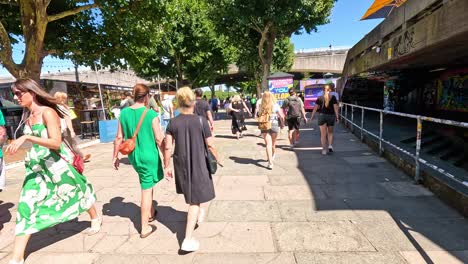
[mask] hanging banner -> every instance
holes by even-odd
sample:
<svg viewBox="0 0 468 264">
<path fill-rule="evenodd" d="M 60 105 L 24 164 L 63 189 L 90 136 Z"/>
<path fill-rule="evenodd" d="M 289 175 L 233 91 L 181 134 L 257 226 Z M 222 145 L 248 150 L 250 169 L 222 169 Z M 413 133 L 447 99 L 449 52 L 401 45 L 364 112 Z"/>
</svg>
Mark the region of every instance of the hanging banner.
<svg viewBox="0 0 468 264">
<path fill-rule="evenodd" d="M 278 105 L 282 106 L 284 100 L 288 98 L 289 96 L 289 89 L 293 87 L 293 78 L 291 77 L 284 77 L 286 78 L 269 79 L 268 82 L 269 91 L 276 97 Z"/>
</svg>

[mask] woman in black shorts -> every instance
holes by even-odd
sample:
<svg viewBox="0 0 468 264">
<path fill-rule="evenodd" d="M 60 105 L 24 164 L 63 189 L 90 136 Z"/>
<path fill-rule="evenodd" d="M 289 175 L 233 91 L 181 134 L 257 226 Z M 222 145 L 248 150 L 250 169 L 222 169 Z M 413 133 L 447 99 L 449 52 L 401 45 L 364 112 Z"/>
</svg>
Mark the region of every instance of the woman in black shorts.
<svg viewBox="0 0 468 264">
<path fill-rule="evenodd" d="M 335 96 L 331 95 L 332 88 L 330 84 L 324 85 L 324 95 L 318 98 L 315 104 L 311 118 L 312 121 L 317 110 L 319 112 L 318 123 L 320 130 L 321 134 L 322 154 L 325 155 L 327 154 L 327 147 L 329 152 L 333 152 L 333 146 L 332 148 L 333 138 L 333 130 L 335 123 L 339 121 L 339 117 L 338 113 L 339 111 L 338 106 L 338 102 Z"/>
</svg>

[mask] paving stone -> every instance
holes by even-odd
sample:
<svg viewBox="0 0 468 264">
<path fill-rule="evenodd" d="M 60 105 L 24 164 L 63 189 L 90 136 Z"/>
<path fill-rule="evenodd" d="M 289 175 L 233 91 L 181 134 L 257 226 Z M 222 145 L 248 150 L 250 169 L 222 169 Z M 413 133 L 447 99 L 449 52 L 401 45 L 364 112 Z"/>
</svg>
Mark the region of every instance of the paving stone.
<svg viewBox="0 0 468 264">
<path fill-rule="evenodd" d="M 291 222 L 312 221 L 325 221 L 348 220 L 352 220 L 359 219 L 357 214 L 350 209 L 343 200 L 306 200 L 304 201 L 279 201 L 278 204 L 283 221 Z"/>
<path fill-rule="evenodd" d="M 277 223 L 272 224 L 273 228 L 274 236 L 277 241 L 279 251 L 317 252 L 364 251 L 376 251 L 373 247 L 357 228 L 357 227 L 348 221 L 328 221 L 326 222 L 299 222 Z"/>
<path fill-rule="evenodd" d="M 225 176 L 221 177 L 217 185 L 217 188 L 220 188 L 236 186 L 239 188 L 242 188 L 246 186 L 262 186 L 267 185 L 269 184 L 267 175 L 262 175 L 260 176 L 254 177 L 232 176 Z"/>
<path fill-rule="evenodd" d="M 468 251 L 426 251 L 422 254 L 417 251 L 403 251 L 399 253 L 406 259 L 407 263 L 412 264 L 440 263 L 443 264 L 461 264 L 468 263 Z"/>
<path fill-rule="evenodd" d="M 226 264 L 282 264 L 296 264 L 293 253 L 283 252 L 281 253 L 269 253 L 247 254 L 197 254 L 193 260 L 193 264 L 217 264 L 221 263 Z"/>
<path fill-rule="evenodd" d="M 174 264 L 181 264 L 192 263 L 194 256 L 193 254 L 189 254 L 184 256 L 172 255 L 143 255 L 139 254 L 135 255 L 126 255 L 120 254 L 116 255 L 114 254 L 112 255 L 101 255 L 95 263 L 104 264 L 126 264 L 130 263 L 141 264 L 163 264 L 167 263 Z"/>
<path fill-rule="evenodd" d="M 320 185 L 305 186 L 301 185 L 289 185 L 285 186 L 264 186 L 265 196 L 266 200 L 303 200 L 320 199 L 324 199 L 326 198 L 325 194 L 322 190 Z"/>
<path fill-rule="evenodd" d="M 387 162 L 386 160 L 380 157 L 374 156 L 360 156 L 356 157 L 347 157 L 343 158 L 344 160 L 350 164 L 361 164 L 378 163 L 382 163 Z"/>
<path fill-rule="evenodd" d="M 70 264 L 88 264 L 99 263 L 95 261 L 99 258 L 99 254 L 87 253 L 62 253 L 54 252 L 52 253 L 35 253 L 29 256 L 26 263 L 45 264 L 61 264 L 65 263 Z"/>
<path fill-rule="evenodd" d="M 386 192 L 384 188 L 377 184 L 369 183 L 354 183 L 352 184 L 344 184 L 324 185 L 320 185 L 325 194 L 327 198 L 338 199 L 344 199 L 367 198 L 383 198 L 391 196 Z"/>
<path fill-rule="evenodd" d="M 263 187 L 259 186 L 232 186 L 216 187 L 216 200 L 264 200 L 265 198 Z"/>
<path fill-rule="evenodd" d="M 308 264 L 312 263 L 317 264 L 348 264 L 352 263 L 361 264 L 405 264 L 407 263 L 404 258 L 397 253 L 391 252 L 339 252 L 337 253 L 295 253 L 296 263 L 299 264 Z"/>
<path fill-rule="evenodd" d="M 208 221 L 221 222 L 231 221 L 236 222 L 270 222 L 281 221 L 281 217 L 279 211 L 276 201 L 215 201 L 211 203 L 208 215 Z"/>
<path fill-rule="evenodd" d="M 129 235 L 119 235 L 121 236 L 115 235 L 106 235 L 92 247 L 91 248 L 91 252 L 102 253 L 110 253 L 117 252 L 116 250 L 124 243 L 129 239 Z"/>
<path fill-rule="evenodd" d="M 311 176 L 312 177 L 297 176 L 293 176 L 273 175 L 268 175 L 270 184 L 274 186 L 295 185 L 308 185 L 312 184 L 315 185 L 320 184 L 324 184 L 325 182 L 319 177 L 315 175 Z"/>
</svg>

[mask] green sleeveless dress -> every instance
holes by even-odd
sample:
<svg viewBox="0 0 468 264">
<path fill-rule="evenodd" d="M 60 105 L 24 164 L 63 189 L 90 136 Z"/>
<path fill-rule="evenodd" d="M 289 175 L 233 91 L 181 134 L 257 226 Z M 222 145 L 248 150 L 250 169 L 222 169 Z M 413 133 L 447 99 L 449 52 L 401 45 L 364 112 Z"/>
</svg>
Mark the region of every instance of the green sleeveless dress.
<svg viewBox="0 0 468 264">
<path fill-rule="evenodd" d="M 96 199 L 92 186 L 88 183 L 86 178 L 75 170 L 70 163 L 73 160 L 72 155 L 62 143 L 59 153 L 39 145 L 33 144 L 31 149 L 27 152 L 25 160 L 25 178 L 19 200 L 16 222 L 16 227 L 15 231 L 16 235 L 32 234 L 60 223 L 68 221 L 75 218 L 83 212 L 87 211 L 94 203 Z M 41 122 L 30 127 L 26 125 L 24 129 L 24 134 L 44 138 L 48 138 L 46 126 Z"/>
<path fill-rule="evenodd" d="M 156 143 L 152 126 L 153 119 L 158 117 L 158 113 L 150 109 L 146 114 L 143 121 L 136 139 L 135 149 L 128 155 L 129 162 L 137 172 L 139 177 L 140 185 L 143 190 L 150 189 L 164 177 L 164 174 L 158 148 Z M 145 107 L 135 109 L 128 107 L 123 109 L 120 116 L 120 122 L 125 140 L 131 138 L 135 131 L 139 121 L 145 109 Z"/>
</svg>

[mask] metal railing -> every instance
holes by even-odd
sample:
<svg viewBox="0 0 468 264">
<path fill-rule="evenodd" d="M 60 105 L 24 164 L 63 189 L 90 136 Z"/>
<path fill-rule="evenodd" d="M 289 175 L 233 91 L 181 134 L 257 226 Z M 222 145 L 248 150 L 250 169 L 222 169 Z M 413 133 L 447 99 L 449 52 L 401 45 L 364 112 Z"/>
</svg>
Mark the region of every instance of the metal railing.
<svg viewBox="0 0 468 264">
<path fill-rule="evenodd" d="M 360 129 L 360 135 L 361 141 L 363 141 L 365 133 L 375 138 L 379 141 L 379 154 L 382 155 L 384 150 L 383 147 L 383 143 L 384 143 L 411 157 L 415 160 L 415 181 L 419 183 L 422 179 L 420 174 L 421 168 L 421 164 L 425 165 L 450 178 L 466 186 L 468 185 L 455 177 L 455 176 L 443 169 L 425 160 L 420 157 L 421 147 L 422 127 L 423 121 L 427 121 L 442 124 L 460 127 L 464 128 L 468 128 L 468 123 L 423 116 L 397 112 L 389 111 L 345 103 L 342 103 L 342 107 L 340 109 L 340 113 L 341 119 L 352 125 L 350 129 L 354 130 L 354 126 Z M 388 141 L 383 138 L 384 125 L 384 114 L 393 115 L 416 119 L 416 146 L 414 154 Z M 379 121 L 379 136 L 370 131 L 364 128 L 365 117 L 365 110 L 376 112 L 378 112 L 380 116 Z M 356 108 L 361 109 L 361 117 L 360 124 L 355 123 L 354 118 L 354 109 Z M 351 111 L 351 118 L 348 117 L 348 107 Z M 344 111 L 345 115 L 342 115 Z"/>
</svg>

